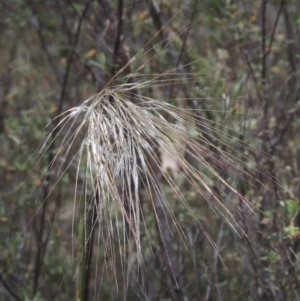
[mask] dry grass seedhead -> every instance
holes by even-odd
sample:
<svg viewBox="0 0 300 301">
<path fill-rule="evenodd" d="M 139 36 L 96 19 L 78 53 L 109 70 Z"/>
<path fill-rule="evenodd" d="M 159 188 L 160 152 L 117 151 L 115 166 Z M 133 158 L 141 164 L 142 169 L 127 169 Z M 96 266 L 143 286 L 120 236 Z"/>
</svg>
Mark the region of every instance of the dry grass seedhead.
<svg viewBox="0 0 300 301">
<path fill-rule="evenodd" d="M 190 207 L 172 174 L 167 172 L 161 157 L 162 152 L 176 167 L 177 176 L 192 185 L 195 191 L 205 199 L 214 210 L 222 215 L 234 228 L 235 222 L 234 211 L 229 202 L 225 202 L 208 181 L 207 172 L 219 183 L 219 189 L 227 191 L 250 207 L 245 198 L 220 175 L 224 172 L 233 176 L 243 176 L 238 159 L 224 152 L 201 134 L 200 129 L 207 129 L 215 131 L 207 122 L 192 110 L 185 110 L 164 102 L 148 98 L 136 93 L 137 87 L 147 87 L 147 84 L 126 84 L 111 88 L 106 88 L 98 94 L 84 101 L 81 105 L 66 112 L 57 126 L 60 130 L 55 139 L 62 133 L 64 134 L 60 147 L 66 149 L 65 158 L 70 156 L 72 147 L 77 139 L 81 139 L 80 146 L 70 164 L 76 161 L 78 165 L 76 178 L 77 182 L 83 165 L 85 170 L 85 183 L 84 188 L 85 210 L 90 210 L 91 204 L 95 207 L 96 220 L 99 224 L 99 236 L 103 239 L 108 253 L 113 252 L 113 233 L 117 230 L 117 236 L 120 240 L 120 228 L 124 233 L 124 247 L 129 236 L 134 237 L 138 261 L 142 259 L 140 236 L 141 227 L 145 226 L 140 196 L 141 191 L 145 191 L 153 205 L 153 209 L 160 231 L 162 226 L 158 217 L 157 207 L 162 208 L 179 232 L 182 237 L 184 234 L 161 188 L 161 180 L 167 182 L 177 196 L 183 203 L 188 211 L 208 237 L 212 245 L 214 245 L 194 212 Z M 75 207 L 79 195 L 75 192 Z M 60 172 L 64 168 L 61 164 Z M 154 84 L 150 80 L 149 85 Z"/>
<path fill-rule="evenodd" d="M 163 191 L 162 183 L 167 183 L 170 188 L 199 226 L 215 249 L 218 249 L 201 223 L 200 218 L 190 206 L 178 182 L 178 178 L 194 190 L 199 196 L 199 202 L 205 200 L 214 212 L 224 217 L 233 228 L 243 233 L 236 218 L 239 214 L 240 207 L 233 205 L 239 203 L 253 211 L 253 206 L 245 198 L 230 182 L 230 177 L 238 177 L 246 181 L 256 181 L 241 167 L 248 158 L 227 141 L 235 140 L 236 146 L 246 149 L 244 143 L 228 134 L 229 130 L 225 126 L 204 118 L 198 106 L 192 106 L 200 100 L 195 98 L 175 100 L 178 106 L 170 104 L 169 100 L 155 99 L 148 96 L 151 89 L 168 89 L 171 95 L 172 88 L 179 84 L 184 85 L 188 88 L 199 79 L 199 74 L 185 72 L 181 75 L 179 70 L 193 63 L 169 70 L 162 74 L 143 75 L 141 71 L 153 58 L 156 54 L 150 55 L 151 50 L 146 51 L 146 46 L 115 74 L 105 89 L 85 101 L 81 105 L 70 110 L 58 117 L 59 121 L 42 148 L 46 151 L 47 145 L 57 139 L 61 140 L 60 149 L 65 150 L 65 157 L 59 168 L 58 180 L 71 164 L 77 164 L 77 169 L 75 193 L 73 223 L 75 219 L 75 208 L 79 206 L 78 200 L 84 199 L 84 214 L 87 225 L 88 213 L 92 207 L 94 219 L 92 228 L 98 228 L 98 238 L 102 240 L 106 254 L 115 259 L 114 241 L 117 237 L 121 258 L 131 247 L 129 241 L 134 241 L 138 263 L 142 263 L 141 236 L 141 228 L 148 235 L 142 204 L 145 200 L 151 202 L 163 245 L 168 254 L 168 248 L 164 241 L 166 236 L 171 235 L 174 227 L 183 239 L 185 234 L 177 219 L 167 198 Z M 114 85 L 126 68 L 131 69 L 133 62 L 138 64 L 134 72 L 124 77 L 127 83 Z M 175 177 L 168 170 L 169 166 L 177 173 Z M 79 186 L 79 178 L 84 178 L 84 184 Z M 163 47 L 164 50 L 172 42 L 168 41 Z M 168 235 L 163 231 L 166 226 L 169 230 Z M 139 64 L 141 57 L 147 60 Z M 73 146 L 78 148 L 74 155 Z M 220 135 L 224 141 L 217 140 Z M 186 100 L 189 105 L 182 105 Z"/>
</svg>

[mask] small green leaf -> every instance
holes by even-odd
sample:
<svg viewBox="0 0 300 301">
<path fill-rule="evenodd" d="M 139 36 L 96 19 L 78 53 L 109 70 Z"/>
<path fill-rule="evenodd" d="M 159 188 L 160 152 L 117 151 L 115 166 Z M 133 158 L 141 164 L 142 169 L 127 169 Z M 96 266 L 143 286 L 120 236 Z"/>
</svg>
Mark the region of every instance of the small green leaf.
<svg viewBox="0 0 300 301">
<path fill-rule="evenodd" d="M 99 53 L 96 55 L 97 59 L 102 66 L 105 66 L 106 64 L 106 55 L 105 57 L 104 53 Z"/>
<path fill-rule="evenodd" d="M 289 226 L 284 228 L 284 232 L 286 236 L 287 237 L 291 239 L 297 238 L 300 235 L 299 228 L 294 226 Z"/>
<path fill-rule="evenodd" d="M 292 222 L 295 218 L 297 215 L 299 211 L 299 204 L 298 200 L 289 200 L 287 201 L 286 202 L 286 206 L 287 212 L 291 221 Z"/>
</svg>

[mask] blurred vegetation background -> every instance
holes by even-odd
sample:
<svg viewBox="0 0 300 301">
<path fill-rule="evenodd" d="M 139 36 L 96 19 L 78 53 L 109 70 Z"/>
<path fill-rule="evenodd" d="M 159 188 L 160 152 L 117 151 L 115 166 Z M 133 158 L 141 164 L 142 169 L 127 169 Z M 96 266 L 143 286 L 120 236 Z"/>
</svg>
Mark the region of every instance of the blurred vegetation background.
<svg viewBox="0 0 300 301">
<path fill-rule="evenodd" d="M 0 0 L 0 192 L 0 300 L 261 300 L 300 300 L 300 216 L 299 212 L 300 178 L 299 170 L 300 158 L 300 6 L 299 0 L 205 0 L 201 1 L 153 0 L 120 1 L 98 0 Z M 115 73 L 142 49 L 149 51 L 123 70 L 114 83 L 123 83 L 125 75 L 145 62 L 145 66 L 139 73 L 139 80 L 149 78 L 149 74 L 166 74 L 175 68 L 185 76 L 173 83 L 156 85 L 145 90 L 146 96 L 171 103 L 182 108 L 197 110 L 212 130 L 206 134 L 223 151 L 234 157 L 241 173 L 226 171 L 226 166 L 220 169 L 220 176 L 241 193 L 257 209 L 253 212 L 226 189 L 220 189 L 222 184 L 207 171 L 207 185 L 223 199 L 225 204 L 233 207 L 237 225 L 235 230 L 207 204 L 204 197 L 195 192 L 180 176 L 180 172 L 168 160 L 167 154 L 162 154 L 161 160 L 173 177 L 193 211 L 215 243 L 214 248 L 168 183 L 162 183 L 164 192 L 177 219 L 183 229 L 184 239 L 174 230 L 170 247 L 178 275 L 173 275 L 170 271 L 151 203 L 146 198 L 141 202 L 149 234 L 141 233 L 142 241 L 143 265 L 139 268 L 134 253 L 125 261 L 120 254 L 125 240 L 115 238 L 115 246 L 104 246 L 92 229 L 100 226 L 96 224 L 88 225 L 92 217 L 82 213 L 80 205 L 73 207 L 77 164 L 73 162 L 58 182 L 55 175 L 58 167 L 49 169 L 55 154 L 59 163 L 67 159 L 58 143 L 50 145 L 42 157 L 38 151 L 53 128 L 52 120 L 66 110 L 75 107 L 104 88 Z M 216 165 L 221 164 L 211 155 L 206 159 Z M 79 182 L 84 182 L 84 170 L 79 170 Z"/>
</svg>

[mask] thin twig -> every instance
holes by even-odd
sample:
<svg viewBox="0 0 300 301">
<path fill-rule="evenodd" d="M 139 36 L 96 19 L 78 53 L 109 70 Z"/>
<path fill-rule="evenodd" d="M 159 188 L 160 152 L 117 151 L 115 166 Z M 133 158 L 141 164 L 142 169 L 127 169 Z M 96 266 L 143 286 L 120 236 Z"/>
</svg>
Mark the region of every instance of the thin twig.
<svg viewBox="0 0 300 301">
<path fill-rule="evenodd" d="M 281 1 L 279 10 L 278 11 L 273 29 L 271 34 L 270 41 L 268 47 L 266 51 L 263 55 L 266 57 L 270 54 L 271 50 L 274 40 L 275 34 L 279 20 L 284 4 L 285 1 Z"/>
<path fill-rule="evenodd" d="M 192 13 L 191 15 L 189 24 L 185 27 L 187 27 L 185 36 L 184 37 L 182 42 L 182 46 L 178 57 L 177 62 L 175 66 L 176 70 L 178 68 L 183 55 L 184 51 L 186 47 L 187 39 L 190 32 L 191 28 L 190 24 L 192 24 L 196 14 L 197 10 L 196 10 L 198 2 L 199 1 L 195 0 L 194 3 L 194 7 L 192 9 Z"/>
<path fill-rule="evenodd" d="M 262 66 L 261 73 L 262 84 L 265 88 L 266 82 L 266 55 L 265 57 L 266 49 L 266 12 L 267 0 L 262 0 L 261 14 L 262 18 L 261 25 L 262 38 L 261 42 L 262 52 L 262 59 L 261 64 Z"/>
<path fill-rule="evenodd" d="M 12 288 L 10 286 L 6 281 L 3 276 L 4 275 L 0 274 L 0 282 L 1 282 L 3 286 L 13 299 L 17 301 L 21 301 L 23 300 L 17 292 Z"/>
<path fill-rule="evenodd" d="M 35 29 L 40 40 L 43 51 L 45 54 L 48 62 L 56 78 L 57 83 L 60 85 L 61 83 L 61 76 L 49 52 L 49 48 L 46 39 L 44 35 L 43 28 L 44 28 L 43 23 L 38 17 L 38 12 L 32 0 L 27 0 L 28 7 L 29 7 L 33 15 L 34 16 L 30 18 L 29 22 Z"/>
<path fill-rule="evenodd" d="M 112 62 L 112 67 L 111 74 L 112 72 L 112 77 L 115 75 L 116 71 L 116 63 L 119 50 L 121 43 L 122 28 L 123 20 L 123 0 L 118 0 L 118 23 L 116 37 L 114 47 L 113 57 Z"/>
<path fill-rule="evenodd" d="M 81 29 L 82 22 L 87 12 L 88 8 L 90 4 L 93 0 L 89 0 L 86 4 L 79 19 L 74 41 L 68 59 L 67 67 L 65 73 L 63 81 L 61 93 L 58 106 L 57 117 L 54 122 L 55 127 L 51 134 L 52 138 L 52 142 L 49 147 L 48 152 L 48 169 L 46 177 L 43 188 L 43 201 L 40 209 L 41 213 L 40 220 L 38 228 L 38 235 L 37 239 L 38 245 L 35 263 L 34 274 L 33 289 L 32 296 L 34 297 L 37 292 L 40 274 L 43 263 L 43 260 L 48 241 L 49 235 L 46 235 L 46 238 L 43 238 L 44 234 L 45 224 L 45 220 L 47 208 L 47 199 L 49 195 L 49 187 L 51 180 L 51 171 L 53 164 L 55 144 L 55 138 L 60 129 L 59 124 L 60 117 L 59 117 L 62 111 L 65 98 L 66 91 L 69 74 L 73 59 L 73 55 L 78 41 Z"/>
<path fill-rule="evenodd" d="M 251 76 L 255 84 L 255 89 L 258 97 L 262 104 L 263 99 L 259 89 L 258 86 L 259 84 L 255 75 L 255 73 L 253 69 L 252 64 L 249 58 L 248 53 L 244 51 L 243 54 L 245 56 L 247 65 L 250 71 Z"/>
</svg>

